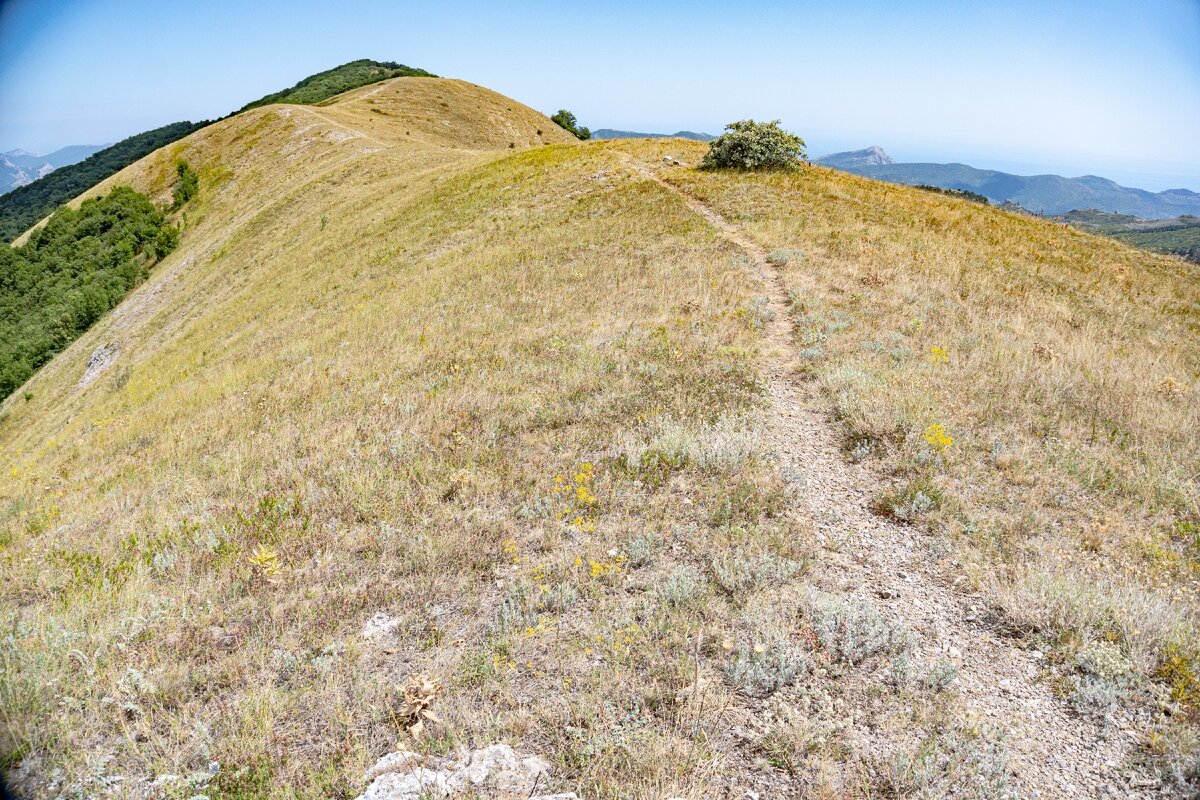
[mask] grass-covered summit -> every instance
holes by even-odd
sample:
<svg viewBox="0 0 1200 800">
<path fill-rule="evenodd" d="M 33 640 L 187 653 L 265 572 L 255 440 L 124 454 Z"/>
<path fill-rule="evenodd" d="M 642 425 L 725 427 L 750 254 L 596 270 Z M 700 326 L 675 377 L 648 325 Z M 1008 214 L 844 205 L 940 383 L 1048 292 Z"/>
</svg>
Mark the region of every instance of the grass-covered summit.
<svg viewBox="0 0 1200 800">
<path fill-rule="evenodd" d="M 316 104 L 347 91 L 384 80 L 397 77 L 437 77 L 424 70 L 407 66 L 391 61 L 382 62 L 366 59 L 359 59 L 307 77 L 291 87 L 265 96 L 242 107 L 241 111 L 273 103 Z"/>
</svg>

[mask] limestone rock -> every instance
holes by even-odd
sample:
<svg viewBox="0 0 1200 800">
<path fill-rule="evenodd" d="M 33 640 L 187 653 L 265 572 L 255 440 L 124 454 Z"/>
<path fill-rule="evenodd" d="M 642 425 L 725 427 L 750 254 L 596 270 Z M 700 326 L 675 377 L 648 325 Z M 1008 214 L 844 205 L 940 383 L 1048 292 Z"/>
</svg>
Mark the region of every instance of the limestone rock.
<svg viewBox="0 0 1200 800">
<path fill-rule="evenodd" d="M 78 383 L 79 388 L 88 386 L 109 368 L 120 355 L 120 350 L 117 344 L 112 341 L 96 348 L 91 355 L 85 370 Z"/>
<path fill-rule="evenodd" d="M 381 611 L 375 614 L 365 623 L 360 631 L 360 635 L 363 639 L 374 642 L 380 642 L 391 636 L 403 623 L 403 619 L 399 617 L 393 617 L 385 612 Z"/>
<path fill-rule="evenodd" d="M 384 756 L 363 775 L 369 787 L 357 800 L 423 800 L 427 798 L 450 798 L 482 790 L 497 800 L 502 798 L 540 800 L 579 800 L 574 793 L 531 796 L 539 786 L 548 783 L 549 765 L 540 757 L 518 755 L 509 745 L 498 744 L 450 757 L 427 756 L 407 751 L 392 752 Z"/>
</svg>

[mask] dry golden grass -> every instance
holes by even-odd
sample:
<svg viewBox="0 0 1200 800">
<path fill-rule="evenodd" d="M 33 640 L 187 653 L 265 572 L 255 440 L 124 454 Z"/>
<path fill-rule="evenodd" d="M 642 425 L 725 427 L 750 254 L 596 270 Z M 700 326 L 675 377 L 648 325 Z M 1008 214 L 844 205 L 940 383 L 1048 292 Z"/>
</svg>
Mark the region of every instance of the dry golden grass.
<svg viewBox="0 0 1200 800">
<path fill-rule="evenodd" d="M 975 582 L 986 587 L 1015 628 L 1062 640 L 1069 650 L 1098 638 L 1115 639 L 1148 674 L 1181 649 L 1197 659 L 1195 604 L 1200 576 L 1200 408 L 1200 281 L 1193 265 L 1022 215 L 813 167 L 801 174 L 741 175 L 666 169 L 669 179 L 737 222 L 768 251 L 791 292 L 798 373 L 820 383 L 845 426 L 847 454 L 873 459 L 895 479 L 893 490 L 881 490 L 879 510 L 921 520 L 933 533 L 967 545 L 955 553 Z M 933 508 L 913 514 L 911 499 L 922 490 Z"/>
<path fill-rule="evenodd" d="M 123 305 L 34 378 L 3 410 L 2 569 L 8 642 L 3 648 L 4 752 L 30 791 L 44 794 L 54 769 L 85 794 L 122 775 L 124 791 L 137 795 L 155 775 L 222 764 L 213 796 L 343 796 L 357 790 L 360 771 L 405 733 L 397 697 L 410 673 L 427 672 L 447 685 L 432 746 L 510 738 L 555 755 L 586 791 L 703 789 L 713 754 L 692 740 L 720 729 L 719 717 L 702 714 L 694 725 L 675 695 L 698 684 L 693 663 L 679 656 L 709 616 L 728 618 L 730 608 L 692 603 L 641 615 L 655 572 L 678 560 L 704 564 L 717 536 L 795 556 L 793 538 L 767 519 L 775 492 L 768 470 L 736 444 L 714 471 L 648 458 L 631 465 L 616 456 L 630 442 L 653 439 L 661 419 L 703 438 L 708 425 L 753 414 L 761 393 L 753 359 L 759 335 L 740 313 L 752 291 L 734 253 L 678 202 L 628 173 L 615 151 L 564 145 L 510 153 L 507 143 L 562 136 L 544 117 L 464 83 L 402 79 L 332 109 L 265 108 L 219 124 L 115 178 L 161 193 L 172 159 L 181 154 L 202 172 L 202 190 L 178 250 Z M 122 349 L 116 365 L 85 389 L 76 384 L 91 350 L 111 340 Z M 471 116 L 478 131 L 441 123 L 439 93 L 492 111 Z M 380 610 L 398 626 L 385 646 L 363 641 L 359 629 Z M 324 117 L 345 125 L 379 116 L 371 136 L 347 139 Z M 398 125 L 372 112 L 392 94 Z M 610 727 L 643 716 L 626 741 Z M 629 565 L 629 549 L 649 554 L 643 567 Z M 557 475 L 573 487 L 569 499 L 555 490 Z M 574 484 L 590 462 L 583 500 Z"/>
<path fill-rule="evenodd" d="M 267 107 L 219 123 L 112 178 L 165 198 L 175 158 L 186 157 L 203 177 L 178 250 L 122 305 L 0 407 L 0 572 L 6 637 L 0 644 L 2 755 L 33 797 L 69 788 L 141 796 L 152 777 L 221 764 L 210 797 L 354 797 L 363 767 L 407 737 L 414 720 L 403 691 L 413 674 L 441 683 L 421 746 L 436 750 L 508 740 L 548 756 L 581 797 L 711 797 L 735 781 L 795 774 L 817 796 L 874 795 L 847 746 L 825 721 L 781 713 L 746 745 L 729 728 L 765 707 L 750 696 L 765 677 L 731 667 L 758 650 L 787 661 L 772 623 L 801 604 L 809 538 L 781 513 L 785 500 L 756 426 L 764 400 L 757 293 L 744 258 L 671 192 L 635 174 L 626 157 L 661 165 L 664 152 L 698 163 L 703 146 L 675 141 L 575 144 L 543 116 L 499 95 L 453 80 L 402 79 L 354 91 L 323 108 Z M 1136 655 L 1153 672 L 1190 618 L 1196 552 L 1181 537 L 1196 520 L 1195 388 L 1161 390 L 1165 378 L 1196 386 L 1198 287 L 1185 266 L 1056 226 L 823 170 L 792 176 L 707 174 L 667 167 L 663 174 L 724 212 L 769 249 L 793 292 L 799 370 L 822 382 L 845 422 L 849 448 L 943 498 L 922 520 L 965 545 L 955 553 L 1020 626 L 1145 644 L 1112 618 L 1132 607 L 1154 609 L 1156 637 Z M 1049 579 L 1072 571 L 1103 575 L 1121 588 L 1110 614 L 1086 614 Z M 920 701 L 910 692 L 912 727 L 953 731 L 947 699 Z M 107 341 L 120 345 L 118 361 L 88 388 L 77 386 L 90 352 Z M 359 633 L 379 611 L 390 632 L 371 639 Z"/>
</svg>

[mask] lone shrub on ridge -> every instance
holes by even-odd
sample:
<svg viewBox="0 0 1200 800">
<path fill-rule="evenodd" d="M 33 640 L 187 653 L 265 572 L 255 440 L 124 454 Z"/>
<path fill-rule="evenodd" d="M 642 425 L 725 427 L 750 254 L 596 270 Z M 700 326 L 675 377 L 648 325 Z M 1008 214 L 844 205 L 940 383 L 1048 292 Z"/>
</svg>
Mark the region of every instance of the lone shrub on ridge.
<svg viewBox="0 0 1200 800">
<path fill-rule="evenodd" d="M 591 133 L 590 128 L 579 126 L 575 115 L 569 111 L 561 108 L 556 114 L 551 117 L 551 120 L 561 127 L 574 135 L 579 139 L 586 140 L 591 138 Z"/>
<path fill-rule="evenodd" d="M 727 124 L 725 133 L 710 142 L 710 148 L 701 164 L 701 169 L 738 169 L 747 170 L 770 169 L 792 170 L 798 168 L 807 155 L 805 142 L 798 136 L 783 129 L 779 120 L 761 123 L 753 120 L 744 120 Z"/>
</svg>

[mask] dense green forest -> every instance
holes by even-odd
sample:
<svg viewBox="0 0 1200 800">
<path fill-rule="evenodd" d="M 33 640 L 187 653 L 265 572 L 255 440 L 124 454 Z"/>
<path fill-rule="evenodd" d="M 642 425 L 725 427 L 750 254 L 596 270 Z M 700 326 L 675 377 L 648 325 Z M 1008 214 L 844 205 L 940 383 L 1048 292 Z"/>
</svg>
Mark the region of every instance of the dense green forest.
<svg viewBox="0 0 1200 800">
<path fill-rule="evenodd" d="M 360 59 L 305 78 L 292 87 L 266 96 L 243 106 L 241 111 L 273 103 L 316 104 L 342 93 L 365 85 L 396 77 L 437 77 L 426 71 L 393 62 L 381 62 L 365 59 Z"/>
<path fill-rule="evenodd" d="M 63 207 L 20 248 L 0 247 L 0 399 L 8 396 L 57 353 L 64 349 L 146 277 L 153 265 L 177 246 L 179 229 L 168 223 L 163 212 L 155 207 L 149 198 L 128 187 L 117 187 L 104 197 L 85 200 L 78 210 Z M 191 171 L 184 166 L 180 171 L 181 183 Z"/>
<path fill-rule="evenodd" d="M 207 125 L 207 121 L 196 123 L 185 121 L 171 124 L 132 136 L 75 164 L 57 169 L 38 180 L 0 196 L 0 242 L 10 242 L 60 206 L 138 159 Z"/>
</svg>

